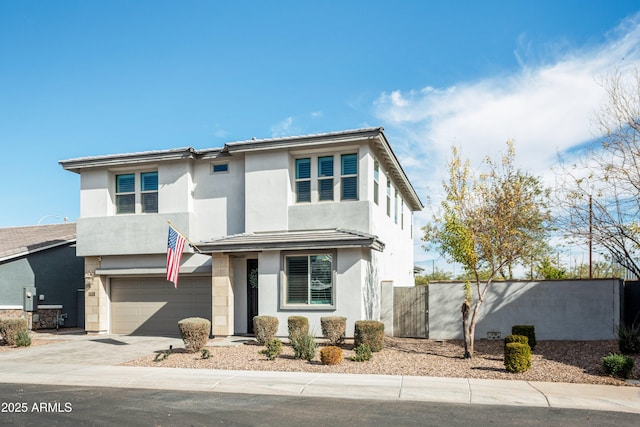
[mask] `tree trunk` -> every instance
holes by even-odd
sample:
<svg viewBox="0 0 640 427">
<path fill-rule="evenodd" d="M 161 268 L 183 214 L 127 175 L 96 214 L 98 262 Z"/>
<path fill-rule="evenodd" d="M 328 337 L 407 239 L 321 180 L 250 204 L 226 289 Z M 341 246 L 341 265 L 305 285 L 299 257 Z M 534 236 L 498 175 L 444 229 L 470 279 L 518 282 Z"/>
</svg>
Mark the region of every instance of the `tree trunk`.
<svg viewBox="0 0 640 427">
<path fill-rule="evenodd" d="M 464 358 L 467 359 L 472 357 L 473 347 L 472 335 L 470 335 L 468 324 L 470 309 L 470 305 L 468 301 L 464 301 L 461 308 L 462 318 L 462 322 L 464 341 Z"/>
</svg>

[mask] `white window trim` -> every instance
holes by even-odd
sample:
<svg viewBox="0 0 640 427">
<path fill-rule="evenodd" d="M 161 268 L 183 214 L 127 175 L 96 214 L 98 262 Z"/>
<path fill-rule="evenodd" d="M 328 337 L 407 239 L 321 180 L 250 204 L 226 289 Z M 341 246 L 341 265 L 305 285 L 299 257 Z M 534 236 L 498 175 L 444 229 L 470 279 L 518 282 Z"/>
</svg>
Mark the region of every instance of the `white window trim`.
<svg viewBox="0 0 640 427">
<path fill-rule="evenodd" d="M 336 293 L 337 273 L 336 269 L 337 261 L 337 251 L 333 250 L 324 250 L 320 251 L 315 251 L 293 252 L 288 251 L 281 254 L 280 283 L 280 310 L 298 310 L 319 311 L 336 310 Z M 332 304 L 291 304 L 287 303 L 288 280 L 286 272 L 286 261 L 287 257 L 297 257 L 319 255 L 323 255 L 326 254 L 331 254 L 332 258 Z"/>
</svg>

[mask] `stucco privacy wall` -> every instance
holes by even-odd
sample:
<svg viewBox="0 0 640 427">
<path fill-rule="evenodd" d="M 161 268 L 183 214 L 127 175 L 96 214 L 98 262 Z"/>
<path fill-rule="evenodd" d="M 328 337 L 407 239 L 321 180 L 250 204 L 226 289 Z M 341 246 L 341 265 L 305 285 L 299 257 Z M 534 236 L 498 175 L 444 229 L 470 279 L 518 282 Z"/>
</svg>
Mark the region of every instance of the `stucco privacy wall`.
<svg viewBox="0 0 640 427">
<path fill-rule="evenodd" d="M 487 337 L 487 332 L 498 331 L 502 338 L 511 333 L 511 326 L 518 324 L 530 324 L 535 326 L 536 338 L 540 340 L 591 340 L 616 339 L 615 331 L 620 322 L 622 290 L 622 282 L 616 279 L 590 280 L 525 282 L 496 282 L 492 284 L 480 309 L 475 338 L 480 339 Z M 429 338 L 434 339 L 462 339 L 460 308 L 464 297 L 463 283 L 430 283 L 429 288 Z"/>
</svg>

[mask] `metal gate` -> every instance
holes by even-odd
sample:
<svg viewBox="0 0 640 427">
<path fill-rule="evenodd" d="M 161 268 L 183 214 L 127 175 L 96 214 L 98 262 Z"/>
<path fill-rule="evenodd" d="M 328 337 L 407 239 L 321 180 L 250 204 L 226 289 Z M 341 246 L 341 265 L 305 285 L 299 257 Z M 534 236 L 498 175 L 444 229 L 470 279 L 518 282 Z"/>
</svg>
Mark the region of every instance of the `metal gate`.
<svg viewBox="0 0 640 427">
<path fill-rule="evenodd" d="M 414 287 L 394 287 L 393 310 L 394 323 L 393 336 L 398 337 L 429 338 L 428 315 L 429 310 L 428 303 L 428 286 L 416 286 Z"/>
</svg>

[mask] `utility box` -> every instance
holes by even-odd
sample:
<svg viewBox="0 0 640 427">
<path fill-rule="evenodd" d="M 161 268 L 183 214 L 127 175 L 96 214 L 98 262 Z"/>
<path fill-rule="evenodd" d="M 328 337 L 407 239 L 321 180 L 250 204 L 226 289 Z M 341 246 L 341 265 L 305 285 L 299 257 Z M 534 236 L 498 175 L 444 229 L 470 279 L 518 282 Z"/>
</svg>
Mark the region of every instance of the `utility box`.
<svg viewBox="0 0 640 427">
<path fill-rule="evenodd" d="M 37 310 L 37 294 L 36 287 L 25 287 L 23 293 L 23 310 L 26 312 L 32 312 Z"/>
</svg>

